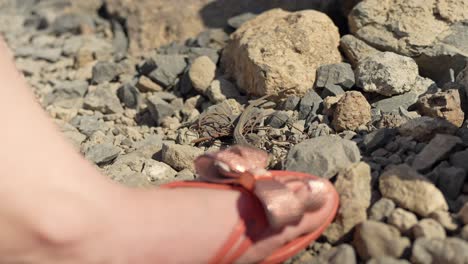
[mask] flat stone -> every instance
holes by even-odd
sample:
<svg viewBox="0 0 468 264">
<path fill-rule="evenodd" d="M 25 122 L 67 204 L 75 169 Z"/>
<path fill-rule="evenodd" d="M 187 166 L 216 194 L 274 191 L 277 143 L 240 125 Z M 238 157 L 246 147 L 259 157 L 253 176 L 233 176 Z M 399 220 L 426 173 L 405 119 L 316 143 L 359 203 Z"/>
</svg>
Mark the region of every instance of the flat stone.
<svg viewBox="0 0 468 264">
<path fill-rule="evenodd" d="M 436 220 L 429 218 L 425 218 L 420 221 L 415 225 L 413 226 L 411 231 L 415 239 L 422 237 L 429 238 L 439 238 L 443 239 L 446 238 L 446 234 L 444 229 Z"/>
<path fill-rule="evenodd" d="M 107 83 L 102 85 L 98 86 L 94 90 L 89 92 L 84 99 L 83 107 L 86 109 L 91 110 L 99 111 L 104 114 L 115 114 L 122 113 L 123 109 L 117 96 L 115 92 Z"/>
<path fill-rule="evenodd" d="M 341 62 L 341 56 L 338 49 L 339 41 L 339 32 L 329 17 L 322 13 L 312 10 L 306 10 L 295 12 L 289 12 L 279 9 L 273 9 L 259 15 L 245 23 L 231 35 L 231 40 L 225 48 L 221 58 L 221 62 L 227 73 L 237 81 L 237 86 L 249 94 L 260 96 L 269 94 L 274 95 L 286 88 L 293 88 L 287 94 L 304 95 L 308 89 L 312 88 L 316 78 L 316 69 L 321 65 Z M 313 52 L 318 50 L 322 52 Z"/>
<path fill-rule="evenodd" d="M 418 118 L 412 119 L 408 121 L 398 128 L 399 133 L 404 136 L 411 136 L 417 140 L 422 141 L 427 141 L 433 138 L 438 133 L 442 134 L 446 134 L 453 135 L 457 131 L 457 127 L 452 124 L 444 119 L 423 116 Z"/>
<path fill-rule="evenodd" d="M 354 238 L 352 243 L 360 257 L 365 260 L 387 256 L 398 258 L 402 255 L 405 249 L 410 246 L 410 240 L 405 237 L 401 237 L 400 232 L 395 227 L 376 221 L 369 220 L 363 222 L 356 227 L 354 234 Z"/>
<path fill-rule="evenodd" d="M 85 157 L 89 160 L 99 165 L 100 165 L 111 162 L 113 160 L 121 153 L 121 149 L 117 147 L 110 144 L 104 143 L 102 144 L 98 144 L 94 146 L 93 146 L 85 153 Z"/>
<path fill-rule="evenodd" d="M 395 208 L 395 203 L 391 200 L 386 198 L 382 198 L 373 204 L 370 210 L 369 219 L 372 220 L 379 221 L 383 221 L 392 213 Z"/>
<path fill-rule="evenodd" d="M 154 82 L 146 76 L 142 75 L 138 80 L 136 87 L 142 92 L 159 92 L 163 90 L 163 88 L 158 84 Z"/>
<path fill-rule="evenodd" d="M 241 25 L 250 20 L 256 17 L 256 14 L 255 14 L 248 12 L 247 13 L 243 13 L 239 15 L 232 17 L 227 20 L 228 25 L 235 29 L 238 29 Z"/>
<path fill-rule="evenodd" d="M 187 65 L 184 56 L 180 55 L 155 55 L 148 59 L 147 58 L 148 69 L 151 69 L 147 76 L 152 80 L 157 83 L 165 87 L 168 87 L 174 84 L 178 76 L 183 72 Z"/>
<path fill-rule="evenodd" d="M 435 163 L 448 156 L 449 152 L 458 144 L 462 144 L 461 138 L 454 136 L 442 134 L 437 134 L 420 153 L 417 154 L 413 162 L 412 167 L 419 171 L 423 171 L 431 168 Z"/>
<path fill-rule="evenodd" d="M 418 95 L 412 92 L 408 92 L 403 94 L 383 99 L 372 104 L 372 106 L 376 108 L 385 113 L 396 111 L 401 107 L 405 109 L 407 109 L 411 106 L 416 103 L 418 99 Z"/>
<path fill-rule="evenodd" d="M 186 145 L 170 144 L 163 144 L 161 154 L 162 152 L 162 161 L 169 165 L 176 170 L 179 171 L 186 169 L 188 169 L 193 172 L 195 172 L 194 162 L 195 158 L 204 153 L 202 150 L 198 148 Z"/>
<path fill-rule="evenodd" d="M 342 170 L 348 168 L 351 164 L 360 161 L 360 153 L 358 148 L 353 141 L 342 139 L 336 136 L 321 136 L 319 137 L 305 140 L 296 145 L 290 150 L 286 159 L 285 168 L 287 170 L 298 171 L 310 173 L 327 179 L 332 177 Z"/>
<path fill-rule="evenodd" d="M 329 64 L 320 66 L 317 70 L 317 78 L 315 84 L 316 88 L 324 88 L 328 87 L 332 85 L 338 85 L 344 89 L 348 89 L 354 86 L 355 82 L 355 76 L 350 64 L 344 63 L 338 63 L 334 64 Z"/>
<path fill-rule="evenodd" d="M 289 96 L 288 96 L 280 106 L 281 111 L 282 110 L 289 111 L 293 111 L 297 110 L 297 108 L 301 99 L 297 96 L 293 95 Z"/>
<path fill-rule="evenodd" d="M 382 196 L 393 200 L 398 205 L 422 216 L 427 216 L 431 213 L 438 210 L 448 210 L 448 206 L 442 193 L 427 179 L 418 173 L 407 165 L 397 165 L 399 166 L 394 166 L 384 172 L 379 179 L 379 188 Z"/>
<path fill-rule="evenodd" d="M 101 61 L 94 65 L 94 66 L 92 70 L 92 82 L 96 84 L 98 84 L 115 80 L 120 73 L 122 73 L 121 69 L 120 69 L 119 65 L 116 64 L 111 62 Z"/>
<path fill-rule="evenodd" d="M 450 238 L 446 239 L 436 238 L 418 238 L 414 243 L 412 251 L 411 260 L 412 263 L 418 263 L 427 264 L 438 263 L 457 264 L 468 263 L 468 242 L 465 241 L 458 238 Z"/>
<path fill-rule="evenodd" d="M 371 178 L 369 165 L 363 162 L 360 162 L 352 165 L 345 170 L 339 173 L 335 183 L 335 187 L 340 196 L 340 204 L 341 204 L 334 222 L 326 229 L 323 235 L 331 243 L 335 243 L 347 237 L 356 225 L 367 219 L 367 210 L 370 205 L 371 193 Z"/>
<path fill-rule="evenodd" d="M 173 116 L 176 112 L 176 111 L 173 105 L 169 103 L 164 100 L 158 95 L 154 95 L 154 96 L 149 97 L 147 101 L 149 110 L 153 119 L 157 124 L 161 124 L 164 118 Z"/>
<path fill-rule="evenodd" d="M 451 167 L 448 168 L 443 168 L 439 171 L 439 175 L 437 185 L 438 187 L 447 198 L 454 200 L 459 196 L 462 190 L 466 177 L 466 171 L 461 168 Z"/>
<path fill-rule="evenodd" d="M 387 220 L 388 224 L 395 226 L 401 233 L 405 233 L 411 229 L 414 225 L 418 223 L 418 221 L 417 216 L 413 213 L 401 208 L 395 208 L 397 209 L 393 210 L 391 214 L 389 215 Z"/>
<path fill-rule="evenodd" d="M 304 96 L 302 98 L 299 104 L 299 119 L 307 119 L 311 117 L 315 117 L 320 111 L 322 107 L 322 103 L 323 101 L 321 97 L 313 90 L 308 90 Z"/>
</svg>

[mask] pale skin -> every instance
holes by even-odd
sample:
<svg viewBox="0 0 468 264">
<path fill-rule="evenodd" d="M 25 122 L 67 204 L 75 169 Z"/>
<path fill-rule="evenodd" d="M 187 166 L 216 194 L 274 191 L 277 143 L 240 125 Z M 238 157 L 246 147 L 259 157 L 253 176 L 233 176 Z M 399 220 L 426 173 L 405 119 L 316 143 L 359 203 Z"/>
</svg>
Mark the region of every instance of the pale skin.
<svg viewBox="0 0 468 264">
<path fill-rule="evenodd" d="M 237 204 L 240 196 L 238 192 L 191 188 L 138 190 L 124 187 L 111 181 L 101 174 L 66 141 L 36 101 L 21 74 L 16 70 L 9 51 L 0 37 L 0 136 L 2 140 L 0 151 L 0 263 L 205 263 L 213 257 L 238 221 L 239 215 Z M 240 263 L 254 262 L 262 259 L 281 244 L 317 227 L 328 211 L 308 212 L 298 225 L 289 227 L 266 238 L 252 247 L 239 259 Z"/>
</svg>

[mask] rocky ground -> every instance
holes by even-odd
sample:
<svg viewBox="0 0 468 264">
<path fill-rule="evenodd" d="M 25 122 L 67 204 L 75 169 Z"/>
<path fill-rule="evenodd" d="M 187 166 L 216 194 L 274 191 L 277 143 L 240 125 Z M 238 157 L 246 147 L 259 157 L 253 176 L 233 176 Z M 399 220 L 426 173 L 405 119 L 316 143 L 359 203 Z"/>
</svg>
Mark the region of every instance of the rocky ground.
<svg viewBox="0 0 468 264">
<path fill-rule="evenodd" d="M 215 150 L 237 142 L 233 136 L 239 115 L 243 113 L 252 98 L 268 95 L 266 103 L 254 108 L 241 130 L 248 142 L 269 152 L 272 156 L 270 168 L 304 171 L 332 180 L 341 196 L 341 206 L 335 221 L 318 241 L 288 263 L 468 263 L 468 184 L 466 180 L 468 168 L 468 122 L 466 122 L 468 78 L 468 0 L 418 0 L 252 1 L 165 1 L 134 1 L 0 0 L 0 31 L 13 50 L 18 68 L 23 72 L 41 104 L 71 143 L 105 175 L 128 186 L 149 187 L 175 180 L 194 179 L 193 158 L 206 151 Z"/>
</svg>

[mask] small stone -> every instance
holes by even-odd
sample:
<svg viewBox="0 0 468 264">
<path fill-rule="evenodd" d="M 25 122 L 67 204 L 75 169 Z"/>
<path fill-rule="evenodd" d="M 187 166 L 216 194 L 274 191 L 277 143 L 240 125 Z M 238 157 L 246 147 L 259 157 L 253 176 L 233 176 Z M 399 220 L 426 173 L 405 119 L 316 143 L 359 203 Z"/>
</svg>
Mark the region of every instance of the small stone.
<svg viewBox="0 0 468 264">
<path fill-rule="evenodd" d="M 466 171 L 461 168 L 452 167 L 444 168 L 439 171 L 439 175 L 437 185 L 444 195 L 448 198 L 454 200 L 459 196 L 461 192 L 463 187 L 463 183 L 465 182 L 466 175 Z"/>
<path fill-rule="evenodd" d="M 456 152 L 450 156 L 450 162 L 454 167 L 465 169 L 463 170 L 468 171 L 468 149 L 465 149 L 465 150 L 457 152 Z"/>
<path fill-rule="evenodd" d="M 369 92 L 375 92 L 386 96 L 390 96 L 411 91 L 414 87 L 414 85 L 418 76 L 418 67 L 413 59 L 390 52 L 385 52 L 381 53 L 377 53 L 369 56 L 360 61 L 356 69 L 356 76 L 357 86 L 363 88 L 364 91 Z"/>
<path fill-rule="evenodd" d="M 299 119 L 308 119 L 311 117 L 316 117 L 319 112 L 322 106 L 322 102 L 323 102 L 322 98 L 313 90 L 308 90 L 304 96 L 302 98 L 299 104 Z"/>
<path fill-rule="evenodd" d="M 326 88 L 332 85 L 337 85 L 343 89 L 349 89 L 354 86 L 355 80 L 355 76 L 350 64 L 344 63 L 338 63 L 336 64 L 329 64 L 320 66 L 317 70 L 317 76 L 315 84 L 316 88 Z"/>
<path fill-rule="evenodd" d="M 340 171 L 347 168 L 353 163 L 360 161 L 360 152 L 355 142 L 348 140 L 342 139 L 336 136 L 321 136 L 314 138 L 305 140 L 298 144 L 297 144 L 290 150 L 286 159 L 285 168 L 287 170 L 306 172 L 329 179 L 335 175 Z"/>
<path fill-rule="evenodd" d="M 327 228 L 323 234 L 330 243 L 335 243 L 341 240 L 350 234 L 351 230 L 358 224 L 367 219 L 367 210 L 370 205 L 371 193 L 371 178 L 369 165 L 363 162 L 359 162 L 350 166 L 350 167 L 340 173 L 339 174 L 335 183 L 335 186 L 340 196 L 340 205 L 335 221 Z"/>
<path fill-rule="evenodd" d="M 419 108 L 422 115 L 426 115 L 432 117 L 445 119 L 450 122 L 457 127 L 461 127 L 463 123 L 464 119 L 464 113 L 461 108 L 460 94 L 458 90 L 451 89 L 451 90 L 436 92 L 438 93 L 423 95 L 419 100 Z"/>
<path fill-rule="evenodd" d="M 147 101 L 148 105 L 148 108 L 154 121 L 159 125 L 161 124 L 164 118 L 173 116 L 174 115 L 176 111 L 173 105 L 165 101 L 158 95 L 154 95 L 154 96 L 149 97 Z"/>
<path fill-rule="evenodd" d="M 447 236 L 446 235 L 444 228 L 435 220 L 430 218 L 425 218 L 420 221 L 415 225 L 412 228 L 412 233 L 415 239 L 422 237 L 429 238 L 439 238 L 443 239 Z"/>
<path fill-rule="evenodd" d="M 382 174 L 379 179 L 379 187 L 380 191 L 384 197 L 391 199 L 400 206 L 416 213 L 424 217 L 437 210 L 448 210 L 448 206 L 442 193 L 428 180 L 407 165 L 403 165 L 393 166 Z"/>
<path fill-rule="evenodd" d="M 148 69 L 143 71 L 149 71 L 147 76 L 156 83 L 160 84 L 165 87 L 168 87 L 174 84 L 178 76 L 183 72 L 187 65 L 184 56 L 180 55 L 155 55 L 147 60 Z"/>
<path fill-rule="evenodd" d="M 383 221 L 392 213 L 395 208 L 395 203 L 391 200 L 386 198 L 382 198 L 375 203 L 374 203 L 370 210 L 369 219 L 372 220 L 379 221 Z"/>
<path fill-rule="evenodd" d="M 436 238 L 427 238 L 423 237 L 415 240 L 413 247 L 411 258 L 411 263 L 433 264 L 437 263 L 458 264 L 468 263 L 468 242 L 462 240 L 458 238 L 450 238 L 446 239 Z"/>
<path fill-rule="evenodd" d="M 355 247 L 358 254 L 362 259 L 367 260 L 373 258 L 377 258 L 385 256 L 395 257 L 397 258 L 401 256 L 403 252 L 410 244 L 409 238 L 401 237 L 400 232 L 395 227 L 376 221 L 368 220 L 358 225 L 354 233 L 353 246 Z"/>
<path fill-rule="evenodd" d="M 365 134 L 362 143 L 366 152 L 370 153 L 379 148 L 384 146 L 388 143 L 394 138 L 396 134 L 396 130 L 393 129 L 383 128 L 374 131 L 368 134 Z"/>
<path fill-rule="evenodd" d="M 34 58 L 51 62 L 58 62 L 61 57 L 62 53 L 62 49 L 58 48 L 43 48 L 33 54 L 33 56 Z"/>
<path fill-rule="evenodd" d="M 336 96 L 344 94 L 346 92 L 338 85 L 330 84 L 323 88 L 323 90 L 321 94 L 321 97 L 324 98 L 331 96 Z"/>
<path fill-rule="evenodd" d="M 248 12 L 247 13 L 243 13 L 239 15 L 232 17 L 227 20 L 228 25 L 235 29 L 239 28 L 241 25 L 250 20 L 256 17 L 256 14 L 255 14 Z"/>
<path fill-rule="evenodd" d="M 185 169 L 178 172 L 175 177 L 178 181 L 192 181 L 196 178 L 194 173 L 188 169 Z"/>
<path fill-rule="evenodd" d="M 412 92 L 408 92 L 400 95 L 390 97 L 390 98 L 383 99 L 372 104 L 372 106 L 376 108 L 385 113 L 396 111 L 401 107 L 405 109 L 407 109 L 412 105 L 416 103 L 418 99 L 418 95 L 416 93 Z"/>
<path fill-rule="evenodd" d="M 211 101 L 215 103 L 219 103 L 230 98 L 238 98 L 241 96 L 237 88 L 234 84 L 223 78 L 218 78 L 214 80 L 213 80 L 210 85 L 207 91 L 206 90 L 206 94 L 210 99 Z"/>
<path fill-rule="evenodd" d="M 345 93 L 337 103 L 335 107 L 332 124 L 335 130 L 339 132 L 346 130 L 357 130 L 361 126 L 366 124 L 371 121 L 371 108 L 365 97 L 359 92 L 355 91 L 350 91 Z"/>
<path fill-rule="evenodd" d="M 143 75 L 141 76 L 140 76 L 136 85 L 137 88 L 142 92 L 159 92 L 163 90 L 161 86 L 153 81 L 147 77 Z"/>
<path fill-rule="evenodd" d="M 168 165 L 162 162 L 157 161 L 153 160 L 149 159 L 151 160 L 146 160 L 144 166 L 142 173 L 149 178 L 151 182 L 155 182 L 159 184 L 170 182 L 175 180 L 175 176 L 177 172 Z"/>
<path fill-rule="evenodd" d="M 213 48 L 195 47 L 190 47 L 187 56 L 188 54 L 189 63 L 193 63 L 193 61 L 197 58 L 201 56 L 206 56 L 210 58 L 215 65 L 217 65 L 219 60 L 219 57 L 218 50 Z"/>
<path fill-rule="evenodd" d="M 138 90 L 133 85 L 129 84 L 124 84 L 124 85 L 120 87 L 117 91 L 117 95 L 122 103 L 127 107 L 129 108 L 133 108 L 134 109 L 138 107 L 140 99 L 140 94 Z"/>
<path fill-rule="evenodd" d="M 388 218 L 387 222 L 392 225 L 396 227 L 401 233 L 405 233 L 413 227 L 418 221 L 417 216 L 413 213 L 408 211 L 401 208 L 396 208 L 388 217 Z"/>
<path fill-rule="evenodd" d="M 195 158 L 204 153 L 202 150 L 198 148 L 186 145 L 170 144 L 163 144 L 161 154 L 162 152 L 162 161 L 169 165 L 173 168 L 179 171 L 186 169 L 188 169 L 193 172 L 195 172 L 194 162 Z"/>
<path fill-rule="evenodd" d="M 50 26 L 50 30 L 55 34 L 60 35 L 66 33 L 77 34 L 81 34 L 83 27 L 93 27 L 94 23 L 92 18 L 84 14 L 71 13 L 67 13 L 57 17 Z"/>
<path fill-rule="evenodd" d="M 450 231 L 455 231 L 457 228 L 458 230 L 458 224 L 455 218 L 449 212 L 445 211 L 435 211 L 429 215 L 429 217 L 435 220 L 440 224 L 447 230 Z"/>
<path fill-rule="evenodd" d="M 195 59 L 190 67 L 188 74 L 194 88 L 200 93 L 205 94 L 208 88 L 213 80 L 215 76 L 216 70 L 216 66 L 208 56 L 202 56 Z"/>
<path fill-rule="evenodd" d="M 379 53 L 379 51 L 361 40 L 355 37 L 354 35 L 349 34 L 342 37 L 340 41 L 340 46 L 346 56 L 354 67 L 358 66 L 358 62 L 367 57 L 376 53 Z"/>
<path fill-rule="evenodd" d="M 113 160 L 121 153 L 121 149 L 117 147 L 107 143 L 102 143 L 104 144 L 98 144 L 93 146 L 86 151 L 85 156 L 87 159 L 97 164 L 98 165 L 102 165 L 110 162 Z"/>
<path fill-rule="evenodd" d="M 455 134 L 457 127 L 447 121 L 443 119 L 424 116 L 418 118 L 412 119 L 405 123 L 398 129 L 400 134 L 404 136 L 411 136 L 419 141 L 426 141 L 432 139 L 437 133 L 444 134 Z"/>
<path fill-rule="evenodd" d="M 333 248 L 332 248 L 323 254 L 320 254 L 318 258 L 321 262 L 319 263 L 339 264 L 343 263 L 350 264 L 356 264 L 356 255 L 354 250 L 352 246 L 348 244 L 342 244 L 338 246 Z M 317 263 L 315 262 L 305 262 L 308 263 Z"/>
<path fill-rule="evenodd" d="M 288 112 L 284 111 L 275 111 L 274 113 L 269 116 L 268 117 L 265 121 L 265 125 L 268 125 L 274 128 L 281 128 L 285 126 L 290 118 L 290 114 Z"/>
<path fill-rule="evenodd" d="M 56 84 L 53 89 L 44 99 L 44 104 L 48 105 L 62 101 L 72 99 L 83 98 L 88 89 L 88 83 L 85 81 L 76 80 L 74 81 L 67 81 L 61 82 Z"/>
<path fill-rule="evenodd" d="M 216 49 L 218 50 L 223 48 L 229 40 L 229 36 L 227 34 L 224 30 L 220 28 L 215 28 L 217 29 L 208 29 L 203 31 L 197 36 L 196 40 L 197 44 L 201 47 Z"/>
<path fill-rule="evenodd" d="M 122 72 L 117 64 L 110 62 L 101 61 L 94 65 L 92 69 L 92 81 L 94 84 L 98 84 L 115 80 L 120 73 L 122 73 Z"/>
<path fill-rule="evenodd" d="M 118 114 L 124 111 L 116 94 L 108 84 L 97 86 L 95 90 L 89 92 L 86 96 L 84 100 L 83 107 L 86 109 L 92 110 L 99 111 L 104 114 Z"/>
<path fill-rule="evenodd" d="M 94 116 L 78 116 L 71 120 L 70 123 L 72 123 L 80 132 L 89 137 L 95 132 L 101 130 L 103 130 L 102 131 L 106 129 L 105 123 Z"/>
<path fill-rule="evenodd" d="M 463 143 L 459 137 L 443 134 L 437 134 L 420 153 L 417 154 L 414 161 L 412 165 L 413 168 L 419 171 L 423 171 L 431 168 L 437 162 L 448 156 L 449 152 L 458 144 Z"/>
</svg>

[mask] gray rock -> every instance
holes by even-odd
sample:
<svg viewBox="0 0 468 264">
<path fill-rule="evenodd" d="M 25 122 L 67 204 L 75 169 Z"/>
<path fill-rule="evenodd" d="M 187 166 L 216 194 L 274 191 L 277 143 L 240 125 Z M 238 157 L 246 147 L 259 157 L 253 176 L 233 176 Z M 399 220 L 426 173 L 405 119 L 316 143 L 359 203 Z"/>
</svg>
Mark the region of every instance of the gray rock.
<svg viewBox="0 0 468 264">
<path fill-rule="evenodd" d="M 70 123 L 76 127 L 80 132 L 89 137 L 95 132 L 100 130 L 103 131 L 108 128 L 105 125 L 105 123 L 94 116 L 76 116 Z"/>
<path fill-rule="evenodd" d="M 407 165 L 400 165 L 396 166 L 393 166 L 386 170 L 379 178 L 379 189 L 383 197 L 391 199 L 398 205 L 422 216 L 427 216 L 431 213 L 438 210 L 448 210 L 448 205 L 442 193 L 427 179 L 418 173 Z"/>
<path fill-rule="evenodd" d="M 247 13 L 243 13 L 239 15 L 232 17 L 227 20 L 228 25 L 235 29 L 239 28 L 242 24 L 256 17 L 256 14 L 255 14 L 248 12 Z"/>
<path fill-rule="evenodd" d="M 357 263 L 356 259 L 356 255 L 354 250 L 352 246 L 348 244 L 342 244 L 338 246 L 333 248 L 332 248 L 323 254 L 322 254 L 318 257 L 323 263 L 336 264 L 346 263 L 347 264 L 355 264 Z"/>
<path fill-rule="evenodd" d="M 112 19 L 111 23 L 114 36 L 112 43 L 114 48 L 115 54 L 121 56 L 127 53 L 127 52 L 129 45 L 129 41 L 125 32 L 125 29 L 121 23 L 116 19 Z"/>
<path fill-rule="evenodd" d="M 363 145 L 365 150 L 369 153 L 374 151 L 379 148 L 384 146 L 392 140 L 393 140 L 396 134 L 396 129 L 383 128 L 374 131 L 368 134 L 365 134 L 363 138 L 362 145 Z"/>
<path fill-rule="evenodd" d="M 446 239 L 434 238 L 433 239 L 427 238 L 418 238 L 414 243 L 412 251 L 411 260 L 412 263 L 421 264 L 437 264 L 441 263 L 454 264 L 461 264 L 468 263 L 468 244 L 467 242 L 457 238 L 450 238 Z"/>
<path fill-rule="evenodd" d="M 398 128 L 399 133 L 404 136 L 411 136 L 417 140 L 422 141 L 426 141 L 432 139 L 437 133 L 444 134 L 453 134 L 457 131 L 457 127 L 451 123 L 444 119 L 423 116 L 418 118 L 412 119 L 402 125 L 402 126 Z"/>
<path fill-rule="evenodd" d="M 465 149 L 465 150 L 457 152 L 456 152 L 450 156 L 450 162 L 453 166 L 464 169 L 466 171 L 468 171 L 468 149 Z"/>
<path fill-rule="evenodd" d="M 42 48 L 34 52 L 33 57 L 36 59 L 44 60 L 50 62 L 58 62 L 61 57 L 62 53 L 62 49 L 60 48 Z"/>
<path fill-rule="evenodd" d="M 162 122 L 164 118 L 173 116 L 176 112 L 176 111 L 173 105 L 167 102 L 162 99 L 158 95 L 154 95 L 154 96 L 149 97 L 147 101 L 149 110 L 153 119 L 158 125 Z"/>
<path fill-rule="evenodd" d="M 276 111 L 270 115 L 265 121 L 265 124 L 270 126 L 274 128 L 281 128 L 285 126 L 290 118 L 290 114 L 288 112 L 284 111 Z"/>
<path fill-rule="evenodd" d="M 413 226 L 411 232 L 412 230 L 413 237 L 416 239 L 421 237 L 430 238 L 439 238 L 443 239 L 446 238 L 446 234 L 444 228 L 436 220 L 429 218 L 425 218 L 420 221 L 415 225 Z"/>
<path fill-rule="evenodd" d="M 340 42 L 340 47 L 343 51 L 345 55 L 354 67 L 356 67 L 359 61 L 371 55 L 379 52 L 378 50 L 370 46 L 363 41 L 350 34 L 341 37 Z"/>
<path fill-rule="evenodd" d="M 148 77 L 159 84 L 163 85 L 164 87 L 168 87 L 174 84 L 177 78 L 184 70 L 187 65 L 184 56 L 180 55 L 156 55 L 147 60 L 147 70 L 149 70 Z"/>
<path fill-rule="evenodd" d="M 221 77 L 212 81 L 211 84 L 206 92 L 206 94 L 210 99 L 211 101 L 215 103 L 219 103 L 227 99 L 232 98 L 238 98 L 241 96 L 236 86 L 232 83 L 225 79 Z"/>
<path fill-rule="evenodd" d="M 355 226 L 367 219 L 367 210 L 370 205 L 371 195 L 371 177 L 369 165 L 363 162 L 359 162 L 350 166 L 345 170 L 339 173 L 335 183 L 335 187 L 340 196 L 340 204 L 341 204 L 334 222 L 326 229 L 323 235 L 331 244 L 346 239 Z"/>
<path fill-rule="evenodd" d="M 336 96 L 342 94 L 346 93 L 345 92 L 341 86 L 332 84 L 330 84 L 325 87 L 324 87 L 322 92 L 321 95 L 322 98 L 325 98 L 329 96 Z"/>
<path fill-rule="evenodd" d="M 93 68 L 92 71 L 92 82 L 96 84 L 98 84 L 115 80 L 121 72 L 119 65 L 116 64 L 111 62 L 103 61 L 99 61 L 101 62 L 96 63 Z"/>
<path fill-rule="evenodd" d="M 65 13 L 65 14 L 58 16 L 53 22 L 50 26 L 50 29 L 52 33 L 59 35 L 66 33 L 77 34 L 81 34 L 81 29 L 84 24 L 90 27 L 94 27 L 94 23 L 91 17 L 84 14 L 72 13 Z"/>
<path fill-rule="evenodd" d="M 61 101 L 71 99 L 83 98 L 88 89 L 88 83 L 85 81 L 76 80 L 74 81 L 68 81 L 60 82 L 56 84 L 51 92 L 45 97 L 44 102 L 47 105 Z"/>
<path fill-rule="evenodd" d="M 461 192 L 463 187 L 463 183 L 465 182 L 466 175 L 466 171 L 461 168 L 452 167 L 444 168 L 439 171 L 439 175 L 437 185 L 438 187 L 447 198 L 454 200 L 459 196 Z"/>
<path fill-rule="evenodd" d="M 150 181 L 155 182 L 159 184 L 167 183 L 175 180 L 175 177 L 177 172 L 168 165 L 162 162 L 157 161 L 149 159 L 145 161 L 144 167 L 142 173 L 150 179 Z"/>
<path fill-rule="evenodd" d="M 219 59 L 219 54 L 217 49 L 210 48 L 196 47 L 190 47 L 187 54 L 189 61 L 189 63 L 191 63 L 197 58 L 201 56 L 206 56 L 210 58 L 215 65 L 218 63 Z"/>
<path fill-rule="evenodd" d="M 99 111 L 104 114 L 115 114 L 122 113 L 123 109 L 120 103 L 119 99 L 115 93 L 108 84 L 98 86 L 94 91 L 89 92 L 86 96 L 84 100 L 83 107 L 86 109 L 92 110 Z"/>
<path fill-rule="evenodd" d="M 215 77 L 216 71 L 216 66 L 208 56 L 202 56 L 195 59 L 189 69 L 188 74 L 192 84 L 193 88 L 200 93 L 205 94 L 208 88 Z"/>
<path fill-rule="evenodd" d="M 131 108 L 138 108 L 138 107 L 140 100 L 140 95 L 139 90 L 132 85 L 128 83 L 120 87 L 117 91 L 117 95 L 119 98 L 121 103 L 123 103 L 126 107 Z"/>
<path fill-rule="evenodd" d="M 408 92 L 403 94 L 380 100 L 372 104 L 372 106 L 376 108 L 385 113 L 396 111 L 401 107 L 405 109 L 407 109 L 418 101 L 418 96 L 417 94 L 412 92 Z"/>
<path fill-rule="evenodd" d="M 302 98 L 299 104 L 299 119 L 308 119 L 312 117 L 314 117 L 319 113 L 320 113 L 323 103 L 323 101 L 321 97 L 313 90 L 308 90 L 304 96 Z"/>
<path fill-rule="evenodd" d="M 417 154 L 413 162 L 412 167 L 417 170 L 422 171 L 429 169 L 437 162 L 446 157 L 447 157 L 450 152 L 457 144 L 462 144 L 461 138 L 454 136 L 442 134 L 437 134 L 420 153 Z"/>
<path fill-rule="evenodd" d="M 301 99 L 297 96 L 293 95 L 289 96 L 288 96 L 281 105 L 280 108 L 282 110 L 289 111 L 294 111 L 296 110 Z"/>
<path fill-rule="evenodd" d="M 388 223 L 396 227 L 401 233 L 405 233 L 411 229 L 418 221 L 417 216 L 413 213 L 408 211 L 401 208 L 396 208 L 396 209 L 392 211 L 387 220 Z"/>
<path fill-rule="evenodd" d="M 193 172 L 195 172 L 194 162 L 195 158 L 204 153 L 202 150 L 198 148 L 186 145 L 170 144 L 163 144 L 161 153 L 162 155 L 162 161 L 169 165 L 173 168 L 179 171 L 186 169 L 188 169 Z"/>
<path fill-rule="evenodd" d="M 468 224 L 468 203 L 465 203 L 458 213 L 458 217 L 465 225 Z"/>
<path fill-rule="evenodd" d="M 410 246 L 410 240 L 405 237 L 401 237 L 400 232 L 395 227 L 376 221 L 368 220 L 358 225 L 354 233 L 353 245 L 361 258 L 365 260 L 387 256 L 398 258 L 402 255 L 405 249 Z"/>
<path fill-rule="evenodd" d="M 317 75 L 315 85 L 318 88 L 326 88 L 332 85 L 338 85 L 343 89 L 347 90 L 353 86 L 355 82 L 355 76 L 350 64 L 344 63 L 338 63 L 336 64 L 329 64 L 320 66 L 317 70 Z"/>
<path fill-rule="evenodd" d="M 374 203 L 370 210 L 369 219 L 372 220 L 379 221 L 383 221 L 392 213 L 395 208 L 395 203 L 391 200 L 386 198 L 382 198 L 375 203 Z"/>
<path fill-rule="evenodd" d="M 85 156 L 87 159 L 97 164 L 98 165 L 102 165 L 110 162 L 116 158 L 120 153 L 121 149 L 117 147 L 107 143 L 102 143 L 104 144 L 98 144 L 93 146 L 86 151 Z"/>
<path fill-rule="evenodd" d="M 348 140 L 342 139 L 336 136 L 322 136 L 315 138 L 305 140 L 293 147 L 288 154 L 285 165 L 285 169 L 294 171 L 298 171 L 315 174 L 320 177 L 330 178 L 337 174 L 341 170 L 346 168 L 353 163 L 360 161 L 360 152 L 355 142 Z"/>
</svg>

